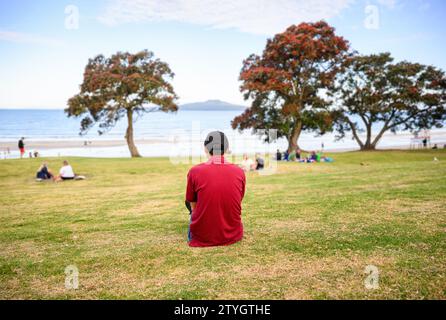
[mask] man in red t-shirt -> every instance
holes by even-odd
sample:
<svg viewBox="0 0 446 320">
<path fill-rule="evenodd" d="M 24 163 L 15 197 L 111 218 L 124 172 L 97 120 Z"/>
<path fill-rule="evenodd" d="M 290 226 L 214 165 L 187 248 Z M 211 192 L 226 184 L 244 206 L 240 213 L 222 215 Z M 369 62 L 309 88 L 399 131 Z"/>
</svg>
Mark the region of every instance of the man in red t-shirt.
<svg viewBox="0 0 446 320">
<path fill-rule="evenodd" d="M 243 236 L 243 227 L 241 219 L 241 203 L 244 196 L 246 180 L 243 170 L 237 166 L 228 162 L 224 157 L 229 145 L 227 137 L 221 132 L 216 131 L 208 134 L 204 144 L 209 160 L 190 169 L 187 177 L 186 204 L 191 212 L 191 220 L 189 230 L 189 247 L 200 247 L 229 245 L 239 241 Z"/>
</svg>

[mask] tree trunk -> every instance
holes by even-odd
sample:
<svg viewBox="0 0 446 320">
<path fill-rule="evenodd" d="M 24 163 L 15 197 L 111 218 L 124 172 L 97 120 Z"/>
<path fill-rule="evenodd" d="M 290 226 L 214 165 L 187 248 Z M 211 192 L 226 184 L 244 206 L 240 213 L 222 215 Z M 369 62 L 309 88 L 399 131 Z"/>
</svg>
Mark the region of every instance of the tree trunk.
<svg viewBox="0 0 446 320">
<path fill-rule="evenodd" d="M 127 112 L 128 128 L 127 126 L 126 136 L 125 136 L 131 156 L 132 157 L 141 157 L 134 142 L 133 131 L 133 111 L 130 109 L 128 109 Z"/>
<path fill-rule="evenodd" d="M 371 124 L 366 124 L 366 128 L 367 134 L 365 143 L 361 146 L 361 150 L 368 151 L 375 150 L 375 144 L 372 143 L 372 131 Z"/>
<path fill-rule="evenodd" d="M 368 144 L 366 143 L 365 145 L 361 146 L 361 149 L 359 150 L 364 151 L 374 151 L 376 149 L 376 145 L 372 144 Z"/>
<path fill-rule="evenodd" d="M 289 154 L 296 151 L 299 148 L 298 141 L 299 138 L 302 130 L 302 123 L 303 122 L 299 121 L 294 128 L 290 137 L 288 137 L 288 152 Z"/>
<path fill-rule="evenodd" d="M 378 143 L 381 139 L 386 131 L 390 129 L 389 128 L 386 123 L 379 133 L 371 143 L 371 141 L 369 142 L 368 140 L 368 148 L 363 150 L 375 150 Z"/>
</svg>

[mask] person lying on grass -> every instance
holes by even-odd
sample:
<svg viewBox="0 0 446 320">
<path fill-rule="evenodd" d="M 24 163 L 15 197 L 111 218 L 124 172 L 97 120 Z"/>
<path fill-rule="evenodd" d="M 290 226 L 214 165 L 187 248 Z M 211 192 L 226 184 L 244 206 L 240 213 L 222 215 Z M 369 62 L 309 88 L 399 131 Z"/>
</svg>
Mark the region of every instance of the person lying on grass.
<svg viewBox="0 0 446 320">
<path fill-rule="evenodd" d="M 241 218 L 241 205 L 245 192 L 246 178 L 243 170 L 238 166 L 228 162 L 223 155 L 228 151 L 229 141 L 223 132 L 216 131 L 208 134 L 204 144 L 208 161 L 191 168 L 187 176 L 187 183 L 185 201 L 191 215 L 188 236 L 188 242 L 190 247 L 203 247 L 229 245 L 240 241 L 243 236 L 243 226 Z"/>
</svg>

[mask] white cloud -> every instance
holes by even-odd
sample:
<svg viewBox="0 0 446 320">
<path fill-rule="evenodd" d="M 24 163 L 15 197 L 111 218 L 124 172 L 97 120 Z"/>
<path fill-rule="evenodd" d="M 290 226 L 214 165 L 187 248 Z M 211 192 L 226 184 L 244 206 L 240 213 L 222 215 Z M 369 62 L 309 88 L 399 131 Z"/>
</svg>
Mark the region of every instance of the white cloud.
<svg viewBox="0 0 446 320">
<path fill-rule="evenodd" d="M 26 33 L 16 32 L 10 31 L 0 30 L 0 41 L 15 42 L 15 43 L 38 44 L 54 46 L 59 45 L 62 43 L 55 39 Z"/>
<path fill-rule="evenodd" d="M 176 21 L 204 25 L 219 29 L 233 28 L 250 33 L 271 35 L 282 31 L 291 24 L 295 24 L 305 21 L 314 21 L 322 19 L 329 19 L 338 15 L 338 14 L 356 0 L 229 0 L 146 0 L 110 0 L 103 13 L 97 18 L 103 23 L 111 26 L 126 23 L 133 23 L 157 21 Z"/>
</svg>

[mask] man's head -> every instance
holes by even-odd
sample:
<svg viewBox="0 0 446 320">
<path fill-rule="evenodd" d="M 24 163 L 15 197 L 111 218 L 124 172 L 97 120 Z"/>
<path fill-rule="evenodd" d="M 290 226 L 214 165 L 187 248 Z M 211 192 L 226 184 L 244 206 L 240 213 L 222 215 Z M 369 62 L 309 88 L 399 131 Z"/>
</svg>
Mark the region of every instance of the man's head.
<svg viewBox="0 0 446 320">
<path fill-rule="evenodd" d="M 229 147 L 229 142 L 226 136 L 223 132 L 217 131 L 213 131 L 208 134 L 204 142 L 204 145 L 205 149 L 211 156 L 216 155 L 216 156 L 220 156 L 224 155 L 227 151 Z"/>
<path fill-rule="evenodd" d="M 64 160 L 63 163 L 64 167 L 65 166 L 69 165 L 68 161 L 66 160 Z"/>
</svg>

